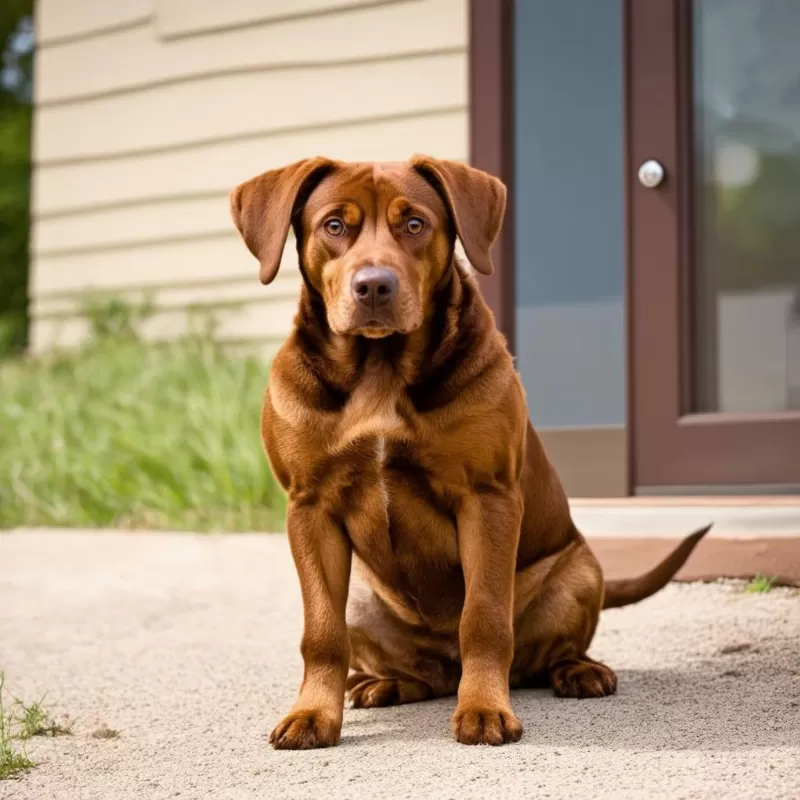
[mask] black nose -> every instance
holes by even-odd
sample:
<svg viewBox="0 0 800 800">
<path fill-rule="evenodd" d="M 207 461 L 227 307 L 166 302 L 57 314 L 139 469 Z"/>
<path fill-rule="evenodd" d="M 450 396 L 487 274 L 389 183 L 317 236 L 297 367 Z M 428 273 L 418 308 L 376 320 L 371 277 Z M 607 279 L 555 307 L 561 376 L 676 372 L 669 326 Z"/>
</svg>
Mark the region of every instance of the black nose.
<svg viewBox="0 0 800 800">
<path fill-rule="evenodd" d="M 398 287 L 398 280 L 396 274 L 388 268 L 376 266 L 361 268 L 353 277 L 351 286 L 354 297 L 359 302 L 372 307 L 383 305 L 389 302 Z"/>
</svg>

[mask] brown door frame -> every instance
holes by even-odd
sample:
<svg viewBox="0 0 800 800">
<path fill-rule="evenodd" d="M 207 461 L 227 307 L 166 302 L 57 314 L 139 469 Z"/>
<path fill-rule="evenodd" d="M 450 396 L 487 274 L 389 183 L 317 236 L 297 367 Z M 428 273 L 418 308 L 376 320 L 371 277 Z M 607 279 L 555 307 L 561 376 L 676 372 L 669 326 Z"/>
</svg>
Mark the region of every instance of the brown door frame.
<svg viewBox="0 0 800 800">
<path fill-rule="evenodd" d="M 675 486 L 800 485 L 800 412 L 766 414 L 692 413 L 690 409 L 692 334 L 689 307 L 692 265 L 690 160 L 692 151 L 691 104 L 691 0 L 625 0 L 626 96 L 626 198 L 628 226 L 629 414 L 632 472 L 636 485 L 648 487 Z M 667 179 L 657 189 L 646 189 L 637 182 L 637 166 L 650 157 L 658 159 L 665 167 Z"/>
<path fill-rule="evenodd" d="M 490 276 L 481 276 L 480 281 L 483 294 L 494 314 L 497 325 L 506 338 L 513 354 L 515 325 L 514 308 L 514 222 L 513 183 L 514 161 L 513 138 L 513 103 L 514 81 L 513 56 L 513 0 L 471 0 L 469 7 L 469 115 L 470 163 L 500 178 L 507 185 L 508 195 L 506 215 L 502 231 L 492 251 L 495 272 Z"/>
</svg>

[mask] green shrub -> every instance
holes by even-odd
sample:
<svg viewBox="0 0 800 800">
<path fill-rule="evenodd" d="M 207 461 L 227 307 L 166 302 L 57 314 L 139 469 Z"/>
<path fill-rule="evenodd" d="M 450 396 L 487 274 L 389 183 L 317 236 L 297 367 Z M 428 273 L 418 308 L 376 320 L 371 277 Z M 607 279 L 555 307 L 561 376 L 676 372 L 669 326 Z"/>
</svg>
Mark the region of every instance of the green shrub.
<svg viewBox="0 0 800 800">
<path fill-rule="evenodd" d="M 31 150 L 31 99 L 33 56 L 32 22 L 33 0 L 4 0 L 0 5 L 0 53 L 5 77 L 0 83 L 0 354 L 18 352 L 24 348 L 27 336 L 27 303 Z"/>
</svg>

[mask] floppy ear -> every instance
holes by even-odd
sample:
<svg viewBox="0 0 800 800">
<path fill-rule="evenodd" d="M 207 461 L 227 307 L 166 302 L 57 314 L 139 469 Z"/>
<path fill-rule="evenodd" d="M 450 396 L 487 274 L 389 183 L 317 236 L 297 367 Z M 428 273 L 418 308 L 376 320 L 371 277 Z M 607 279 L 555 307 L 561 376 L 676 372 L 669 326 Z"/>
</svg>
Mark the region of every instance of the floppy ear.
<svg viewBox="0 0 800 800">
<path fill-rule="evenodd" d="M 501 229 L 506 205 L 506 187 L 500 180 L 485 172 L 458 162 L 438 159 L 422 155 L 414 155 L 410 160 L 411 165 L 425 177 L 439 187 L 447 202 L 456 227 L 456 232 L 473 267 L 482 274 L 489 275 L 493 272 L 490 250 Z"/>
<path fill-rule="evenodd" d="M 319 171 L 330 167 L 333 163 L 330 159 L 318 157 L 296 162 L 280 169 L 268 171 L 237 186 L 230 194 L 230 207 L 233 220 L 250 252 L 260 261 L 260 282 L 268 285 L 275 277 L 278 271 L 298 195 L 305 184 Z"/>
</svg>

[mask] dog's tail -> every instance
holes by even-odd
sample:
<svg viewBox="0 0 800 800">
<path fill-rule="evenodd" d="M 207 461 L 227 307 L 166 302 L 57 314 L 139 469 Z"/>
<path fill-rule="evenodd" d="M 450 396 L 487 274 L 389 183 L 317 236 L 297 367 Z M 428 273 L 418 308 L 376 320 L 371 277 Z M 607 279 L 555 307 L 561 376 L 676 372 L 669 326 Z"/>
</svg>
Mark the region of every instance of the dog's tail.
<svg viewBox="0 0 800 800">
<path fill-rule="evenodd" d="M 671 553 L 650 571 L 640 576 L 633 578 L 609 581 L 605 582 L 605 592 L 603 609 L 619 607 L 636 603 L 652 595 L 664 587 L 684 564 L 695 547 L 710 529 L 711 524 L 687 536 Z"/>
</svg>

